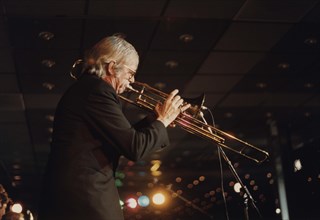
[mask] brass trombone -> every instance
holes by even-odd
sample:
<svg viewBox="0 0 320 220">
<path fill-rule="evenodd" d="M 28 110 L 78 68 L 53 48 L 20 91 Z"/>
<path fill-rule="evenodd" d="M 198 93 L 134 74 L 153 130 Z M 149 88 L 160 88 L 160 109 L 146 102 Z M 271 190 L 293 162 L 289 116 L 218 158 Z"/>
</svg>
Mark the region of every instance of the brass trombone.
<svg viewBox="0 0 320 220">
<path fill-rule="evenodd" d="M 254 161 L 259 164 L 268 159 L 269 153 L 254 146 L 210 125 L 208 125 L 203 117 L 202 109 L 204 108 L 204 94 L 196 99 L 183 99 L 187 102 L 191 104 L 191 107 L 184 112 L 181 112 L 179 116 L 175 119 L 174 123 L 180 126 L 180 127 L 188 132 L 210 141 L 222 147 Z M 134 87 L 129 87 L 128 90 L 130 92 L 129 96 L 119 95 L 121 99 L 146 110 L 153 111 L 157 103 L 162 103 L 169 95 L 144 83 L 138 82 L 137 81 L 131 85 Z"/>
</svg>

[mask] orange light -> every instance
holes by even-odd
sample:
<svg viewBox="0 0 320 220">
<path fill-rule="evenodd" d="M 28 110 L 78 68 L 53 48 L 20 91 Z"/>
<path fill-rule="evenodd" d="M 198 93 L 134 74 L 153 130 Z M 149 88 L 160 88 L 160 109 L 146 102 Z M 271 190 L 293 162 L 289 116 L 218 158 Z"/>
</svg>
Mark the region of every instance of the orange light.
<svg viewBox="0 0 320 220">
<path fill-rule="evenodd" d="M 164 204 L 165 200 L 165 196 L 161 193 L 157 193 L 153 195 L 152 199 L 153 203 L 157 205 L 161 205 Z"/>
</svg>

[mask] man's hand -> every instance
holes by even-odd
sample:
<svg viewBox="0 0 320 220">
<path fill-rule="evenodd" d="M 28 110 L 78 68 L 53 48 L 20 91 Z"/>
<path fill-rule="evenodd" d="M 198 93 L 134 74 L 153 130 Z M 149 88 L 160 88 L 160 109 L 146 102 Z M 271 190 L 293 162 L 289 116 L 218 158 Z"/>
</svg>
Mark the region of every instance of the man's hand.
<svg viewBox="0 0 320 220">
<path fill-rule="evenodd" d="M 172 91 L 164 102 L 165 103 L 158 103 L 155 108 L 155 111 L 157 115 L 157 120 L 161 121 L 165 126 L 166 127 L 172 123 L 181 112 L 183 112 L 191 106 L 190 104 L 183 105 L 183 99 L 178 95 L 177 95 L 179 91 L 176 89 Z"/>
</svg>

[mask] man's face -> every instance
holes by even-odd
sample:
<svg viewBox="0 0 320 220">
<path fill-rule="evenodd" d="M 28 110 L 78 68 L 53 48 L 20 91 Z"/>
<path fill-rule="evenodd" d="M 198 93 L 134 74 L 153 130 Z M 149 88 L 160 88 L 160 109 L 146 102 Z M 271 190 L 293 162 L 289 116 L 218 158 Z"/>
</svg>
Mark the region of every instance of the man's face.
<svg viewBox="0 0 320 220">
<path fill-rule="evenodd" d="M 128 88 L 129 84 L 134 82 L 135 80 L 135 74 L 138 67 L 139 59 L 136 55 L 131 55 L 131 56 L 126 58 L 125 60 L 118 64 L 117 61 L 112 61 L 106 66 L 108 73 L 104 79 L 107 82 L 112 85 L 112 86 L 116 91 L 117 95 L 122 93 Z"/>
<path fill-rule="evenodd" d="M 124 92 L 130 83 L 133 83 L 135 80 L 135 75 L 137 67 L 138 66 L 132 63 L 130 64 L 123 64 L 117 71 L 116 81 L 116 85 L 115 89 L 117 94 L 120 94 Z"/>
</svg>

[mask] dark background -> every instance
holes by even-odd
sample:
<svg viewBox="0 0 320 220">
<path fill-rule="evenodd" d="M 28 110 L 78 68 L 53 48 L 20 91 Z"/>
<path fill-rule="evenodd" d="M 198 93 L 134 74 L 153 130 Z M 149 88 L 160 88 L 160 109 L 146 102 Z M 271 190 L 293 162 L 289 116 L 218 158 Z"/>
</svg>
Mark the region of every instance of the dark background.
<svg viewBox="0 0 320 220">
<path fill-rule="evenodd" d="M 38 195 L 41 185 L 41 180 L 48 153 L 55 107 L 63 92 L 73 81 L 69 74 L 72 64 L 91 46 L 106 35 L 121 35 L 135 46 L 140 55 L 140 63 L 136 79 L 167 92 L 177 87 L 184 97 L 196 97 L 205 91 L 206 97 L 205 105 L 212 110 L 217 127 L 234 135 L 270 153 L 270 160 L 260 165 L 231 152 L 226 151 L 243 181 L 251 192 L 264 219 L 283 219 L 284 207 L 281 203 L 287 198 L 290 219 L 319 219 L 319 188 L 320 184 L 319 153 L 320 97 L 319 93 L 320 73 L 320 2 L 316 0 L 119 0 L 0 0 L 0 181 L 6 188 L 13 200 L 20 202 L 36 215 Z M 230 219 L 243 219 L 243 198 L 234 192 L 232 186 L 235 181 L 224 161 L 221 176 L 216 146 L 177 128 L 170 128 L 171 146 L 137 163 L 133 163 L 122 158 L 117 176 L 121 198 L 124 200 L 130 196 L 143 194 L 150 195 L 158 189 L 167 192 L 169 197 L 178 192 L 180 197 L 173 196 L 165 207 L 150 206 L 136 210 L 124 209 L 127 219 L 211 219 L 225 219 L 225 208 L 221 194 L 221 178 L 223 177 Z M 130 120 L 135 121 L 146 113 L 124 102 L 124 110 Z M 154 177 L 150 171 L 153 160 L 161 160 L 160 176 Z M 301 160 L 302 169 L 294 173 L 294 162 L 297 158 Z M 256 211 L 251 206 L 248 211 L 253 220 L 258 218 Z M 280 187 L 286 188 L 286 197 L 282 197 Z M 280 214 L 275 213 L 276 208 L 283 208 Z M 210 115 L 205 111 L 206 118 L 211 122 Z M 205 179 L 196 183 L 202 175 Z"/>
</svg>

